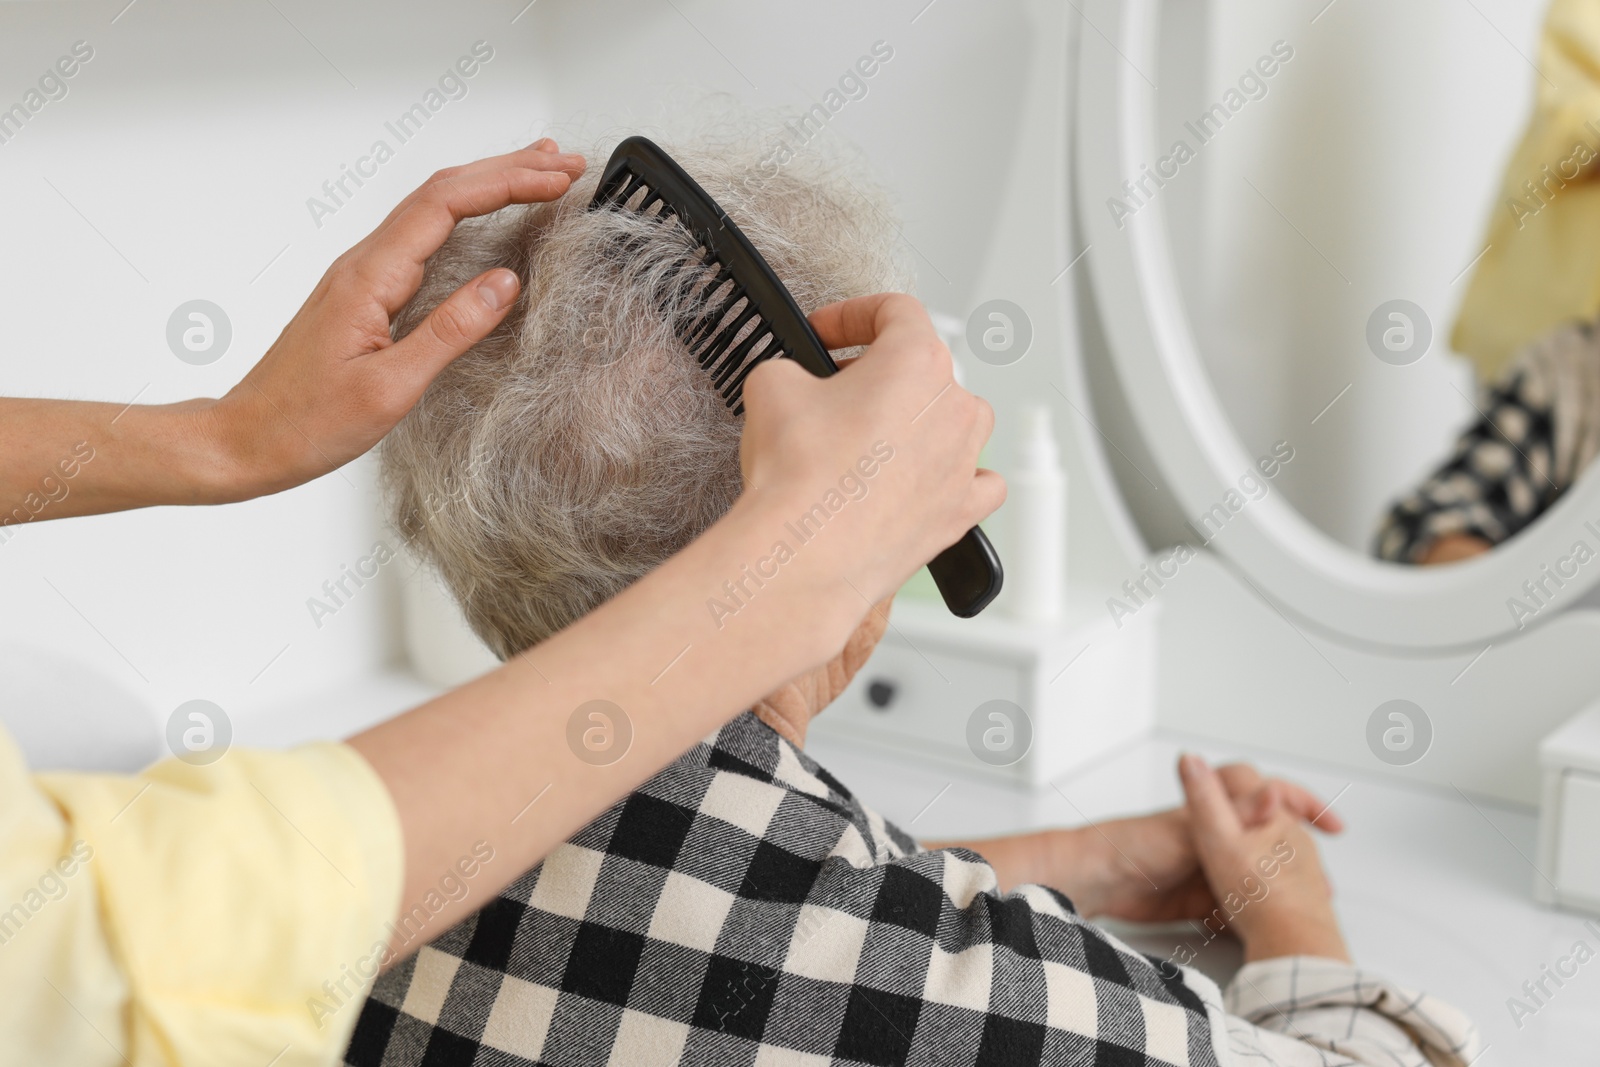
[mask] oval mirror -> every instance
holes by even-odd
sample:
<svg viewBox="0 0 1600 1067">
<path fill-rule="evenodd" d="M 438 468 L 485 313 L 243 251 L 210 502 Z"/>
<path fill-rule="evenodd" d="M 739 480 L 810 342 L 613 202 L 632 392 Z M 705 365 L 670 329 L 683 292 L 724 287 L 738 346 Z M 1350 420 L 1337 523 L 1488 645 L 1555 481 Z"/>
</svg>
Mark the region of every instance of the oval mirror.
<svg viewBox="0 0 1600 1067">
<path fill-rule="evenodd" d="M 1083 9 L 1097 33 L 1084 33 L 1077 95 L 1078 205 L 1096 298 L 1120 394 L 1156 467 L 1146 486 L 1124 483 L 1152 543 L 1199 540 L 1214 547 L 1282 612 L 1359 644 L 1432 650 L 1480 646 L 1544 622 L 1580 599 L 1600 578 L 1600 564 L 1581 565 L 1600 551 L 1600 479 L 1592 469 L 1527 528 L 1485 555 L 1451 565 L 1422 567 L 1378 560 L 1374 537 L 1389 506 L 1448 459 L 1458 433 L 1481 414 L 1473 367 L 1450 350 L 1451 325 L 1483 252 L 1505 165 L 1530 111 L 1536 73 L 1526 55 L 1472 6 L 1331 3 L 1320 13 L 1303 5 L 1095 0 Z M 1540 9 L 1528 6 L 1524 37 L 1535 40 Z"/>
</svg>

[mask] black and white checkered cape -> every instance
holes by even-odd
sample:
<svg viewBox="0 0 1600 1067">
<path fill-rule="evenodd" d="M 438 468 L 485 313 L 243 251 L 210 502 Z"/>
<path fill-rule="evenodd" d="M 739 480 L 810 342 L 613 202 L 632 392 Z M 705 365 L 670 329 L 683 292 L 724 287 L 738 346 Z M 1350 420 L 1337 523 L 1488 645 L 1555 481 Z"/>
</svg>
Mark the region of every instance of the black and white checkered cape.
<svg viewBox="0 0 1600 1067">
<path fill-rule="evenodd" d="M 1206 1006 L 1174 968 L 1167 971 L 1079 919 L 1066 897 L 1038 886 L 1000 896 L 992 869 L 969 850 L 927 851 L 856 801 L 843 785 L 747 712 L 649 782 L 508 888 L 494 902 L 379 981 L 359 1020 L 346 1060 L 353 1065 L 686 1063 L 735 1064 L 1215 1064 Z"/>
<path fill-rule="evenodd" d="M 1441 1054 L 1430 1062 L 1463 1064 L 1475 1038 L 1450 1006 L 1393 988 L 1334 961 L 1251 964 L 1233 1016 L 1214 983 L 1198 972 L 1158 964 L 1080 919 L 1065 896 L 1035 885 L 1001 896 L 991 867 L 967 849 L 928 851 L 857 801 L 843 785 L 748 712 L 652 779 L 510 886 L 495 901 L 379 980 L 357 1022 L 346 1063 L 360 1067 L 685 1064 L 808 1067 L 828 1064 L 1025 1065 L 1327 1065 L 1361 1063 L 1426 1067 L 1417 1036 Z"/>
</svg>

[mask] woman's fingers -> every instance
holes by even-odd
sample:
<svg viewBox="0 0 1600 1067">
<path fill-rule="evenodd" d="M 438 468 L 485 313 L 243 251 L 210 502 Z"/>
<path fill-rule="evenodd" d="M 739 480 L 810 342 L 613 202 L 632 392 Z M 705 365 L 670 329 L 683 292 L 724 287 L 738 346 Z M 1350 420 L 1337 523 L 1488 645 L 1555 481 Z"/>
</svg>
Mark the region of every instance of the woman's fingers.
<svg viewBox="0 0 1600 1067">
<path fill-rule="evenodd" d="M 545 139 L 526 149 L 439 172 L 390 213 L 385 223 L 338 259 L 268 353 L 218 405 L 241 434 L 241 463 L 251 464 L 252 495 L 276 491 L 320 475 L 366 452 L 404 416 L 436 372 L 502 322 L 520 290 L 517 274 L 504 268 L 485 273 L 448 298 L 398 346 L 391 342 L 392 318 L 421 285 L 426 260 L 444 244 L 460 220 L 520 203 L 552 200 L 564 194 L 584 168 L 582 157 L 561 154 L 555 142 Z"/>
<path fill-rule="evenodd" d="M 1008 490 L 1003 476 L 993 470 L 978 468 L 975 474 L 968 500 L 968 505 L 961 529 L 962 533 L 986 519 L 1004 503 Z"/>
<path fill-rule="evenodd" d="M 1330 810 L 1329 805 L 1309 790 L 1295 783 L 1281 779 L 1264 779 L 1256 791 L 1257 798 L 1269 791 L 1275 795 L 1281 809 L 1325 832 L 1338 833 L 1345 829 L 1342 820 Z"/>
<path fill-rule="evenodd" d="M 1275 779 L 1283 794 L 1285 808 L 1301 819 L 1328 833 L 1343 832 L 1344 824 L 1341 818 L 1331 810 L 1330 805 L 1312 792 L 1294 783 Z"/>
<path fill-rule="evenodd" d="M 406 385 L 401 401 L 406 411 L 418 400 L 426 387 L 444 366 L 489 334 L 503 319 L 520 291 L 520 281 L 512 270 L 497 267 L 464 285 L 438 306 L 413 330 L 387 353 Z"/>
<path fill-rule="evenodd" d="M 529 147 L 498 156 L 488 157 L 463 165 L 438 171 L 419 187 L 399 202 L 388 214 L 378 228 L 380 232 L 396 220 L 435 183 L 499 170 L 524 169 L 565 173 L 570 180 L 576 180 L 586 169 L 587 163 L 583 156 L 573 153 L 561 154 L 553 140 L 545 138 Z"/>
<path fill-rule="evenodd" d="M 808 319 L 824 346 L 831 349 L 869 345 L 876 339 L 878 310 L 894 294 L 883 293 L 851 299 L 828 305 L 815 311 Z"/>
<path fill-rule="evenodd" d="M 356 247 L 353 266 L 358 276 L 372 285 L 391 316 L 411 297 L 420 281 L 424 261 L 442 246 L 459 222 L 465 218 L 486 215 L 512 204 L 551 201 L 565 193 L 572 180 L 564 172 L 520 168 L 488 171 L 434 181 L 395 219 Z"/>
<path fill-rule="evenodd" d="M 1230 795 L 1236 798 L 1241 798 L 1257 792 L 1265 780 L 1258 770 L 1251 764 L 1239 762 L 1226 764 L 1215 769 Z"/>
<path fill-rule="evenodd" d="M 1215 772 L 1222 781 L 1229 795 L 1242 804 L 1254 799 L 1259 803 L 1259 793 L 1270 784 L 1281 790 L 1280 800 L 1284 809 L 1328 833 L 1339 833 L 1345 828 L 1342 820 L 1315 794 L 1298 784 L 1281 779 L 1268 779 L 1263 777 L 1256 768 L 1246 763 L 1233 763 L 1216 768 Z"/>
<path fill-rule="evenodd" d="M 555 142 L 547 137 L 527 148 L 440 171 L 396 205 L 377 229 L 341 258 L 376 295 L 391 316 L 410 298 L 421 278 L 423 263 L 441 246 L 461 219 L 488 214 L 512 204 L 550 201 L 559 198 L 584 171 L 587 163 L 581 155 L 560 153 Z"/>
<path fill-rule="evenodd" d="M 953 380 L 951 355 L 935 330 L 922 303 L 905 294 L 884 293 L 848 300 L 822 308 L 810 318 L 824 344 L 831 348 L 868 346 L 861 357 L 850 362 L 850 373 L 894 373 L 919 362 L 929 389 L 925 399 L 916 397 L 916 410 L 908 413 L 913 424 L 944 403 L 964 407 L 958 413 L 964 446 L 976 458 L 991 436 L 996 422 L 992 406 L 984 399 L 969 393 Z M 1006 482 L 997 472 L 976 468 L 956 539 L 991 515 L 1006 499 Z"/>
<path fill-rule="evenodd" d="M 1189 752 L 1181 757 L 1179 763 L 1180 776 L 1192 815 L 1192 823 L 1198 843 L 1203 845 L 1210 842 L 1223 843 L 1237 838 L 1242 834 L 1243 828 L 1233 801 L 1216 772 L 1198 755 Z"/>
<path fill-rule="evenodd" d="M 746 378 L 742 394 L 746 410 L 770 413 L 769 418 L 782 419 L 799 409 L 807 401 L 809 387 L 818 379 L 793 360 L 781 358 L 765 360 L 756 366 Z"/>
<path fill-rule="evenodd" d="M 802 486 L 805 493 L 825 492 L 842 470 L 863 469 L 863 476 L 876 478 L 872 495 L 841 520 L 856 543 L 872 545 L 852 581 L 862 596 L 873 599 L 897 589 L 921 562 L 932 558 L 992 512 L 1006 496 L 1003 480 L 995 472 L 977 470 L 979 452 L 993 425 L 993 410 L 955 383 L 950 355 L 919 302 L 906 294 L 885 293 L 844 301 L 818 310 L 810 319 L 822 342 L 830 348 L 863 347 L 865 353 L 828 378 L 814 378 L 787 359 L 765 361 L 749 375 L 744 391 L 746 417 L 741 445 L 741 464 L 748 490 L 767 493 L 783 486 Z M 889 473 L 866 475 L 862 463 Z"/>
<path fill-rule="evenodd" d="M 909 351 L 918 351 L 925 355 L 938 355 L 944 348 L 923 305 L 908 294 L 888 292 L 853 298 L 818 309 L 809 319 L 825 347 L 835 349 L 870 345 L 881 339 L 894 339 L 897 343 L 891 349 L 902 355 Z M 943 359 L 949 361 L 949 353 L 944 349 Z"/>
<path fill-rule="evenodd" d="M 1285 808 L 1284 792 L 1276 782 L 1268 782 L 1257 794 L 1251 825 L 1257 826 L 1267 824 Z"/>
</svg>

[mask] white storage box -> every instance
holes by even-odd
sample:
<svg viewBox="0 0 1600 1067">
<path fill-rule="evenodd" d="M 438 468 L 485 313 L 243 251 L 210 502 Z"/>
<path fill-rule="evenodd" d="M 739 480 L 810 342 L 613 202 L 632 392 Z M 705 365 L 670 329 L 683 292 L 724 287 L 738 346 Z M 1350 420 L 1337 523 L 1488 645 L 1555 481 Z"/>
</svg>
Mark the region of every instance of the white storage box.
<svg viewBox="0 0 1600 1067">
<path fill-rule="evenodd" d="M 965 620 L 952 616 L 939 604 L 902 597 L 896 601 L 884 640 L 841 697 L 810 725 L 816 734 L 889 751 L 905 759 L 935 763 L 953 772 L 1038 787 L 1148 733 L 1153 728 L 1159 602 L 1148 604 L 1119 628 L 1102 605 L 1077 605 L 1059 625 L 1022 624 L 996 613 Z"/>
<path fill-rule="evenodd" d="M 1540 902 L 1600 913 L 1600 704 L 1592 705 L 1544 739 L 1539 749 L 1543 776 L 1535 896 Z"/>
</svg>

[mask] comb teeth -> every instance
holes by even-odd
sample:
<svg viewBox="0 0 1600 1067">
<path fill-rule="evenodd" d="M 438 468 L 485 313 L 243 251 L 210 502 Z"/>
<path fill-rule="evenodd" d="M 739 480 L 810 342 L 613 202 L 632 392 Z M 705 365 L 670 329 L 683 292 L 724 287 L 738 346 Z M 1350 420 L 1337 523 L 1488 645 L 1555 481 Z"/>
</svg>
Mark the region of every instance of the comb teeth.
<svg viewBox="0 0 1600 1067">
<path fill-rule="evenodd" d="M 775 335 L 729 267 L 719 262 L 702 238 L 691 230 L 691 236 L 700 243 L 694 255 L 678 260 L 668 273 L 672 280 L 658 299 L 663 311 L 678 303 L 680 296 L 697 290 L 705 309 L 681 324 L 675 333 L 710 376 L 713 387 L 736 416 L 743 413 L 742 392 L 745 380 L 758 363 L 784 355 Z M 624 170 L 596 194 L 595 204 L 605 203 L 664 223 L 682 222 L 672 205 L 641 176 Z"/>
<path fill-rule="evenodd" d="M 678 313 L 673 330 L 704 370 L 721 398 L 736 415 L 743 412 L 742 391 L 753 366 L 772 358 L 792 358 L 816 376 L 829 376 L 838 370 L 790 294 L 759 252 L 720 207 L 677 163 L 644 137 L 631 137 L 620 143 L 607 164 L 591 203 L 591 208 L 609 208 L 680 226 L 691 236 L 696 248 L 669 268 L 660 291 L 660 305 L 665 313 Z"/>
<path fill-rule="evenodd" d="M 712 384 L 728 407 L 736 414 L 743 414 L 742 393 L 744 381 L 756 364 L 780 354 L 772 331 L 744 292 L 730 280 L 726 285 L 731 290 L 712 314 L 690 322 L 679 333 L 690 352 L 711 377 Z"/>
<path fill-rule="evenodd" d="M 780 278 L 719 205 L 669 156 L 644 137 L 634 136 L 621 142 L 611 156 L 590 206 L 632 211 L 664 223 L 674 221 L 689 233 L 698 247 L 685 258 L 673 263 L 661 291 L 662 308 L 669 313 L 691 304 L 699 313 L 682 314 L 674 329 L 735 415 L 743 413 L 743 386 L 753 367 L 771 358 L 788 357 L 816 376 L 825 377 L 838 372 L 835 364 Z M 949 609 L 959 617 L 971 617 L 984 609 L 1001 590 L 1003 575 L 999 560 L 983 532 L 976 527 L 927 565 Z"/>
<path fill-rule="evenodd" d="M 733 281 L 731 273 L 725 268 L 720 270 L 702 293 L 708 303 L 716 298 L 715 294 L 728 284 L 728 293 L 714 309 L 686 327 L 683 340 L 692 349 L 710 335 L 721 320 L 743 296 L 742 290 Z"/>
<path fill-rule="evenodd" d="M 619 206 L 626 206 L 628 202 L 639 189 L 644 187 L 644 179 L 636 175 L 630 175 L 625 187 L 616 196 L 609 198 Z"/>
</svg>

